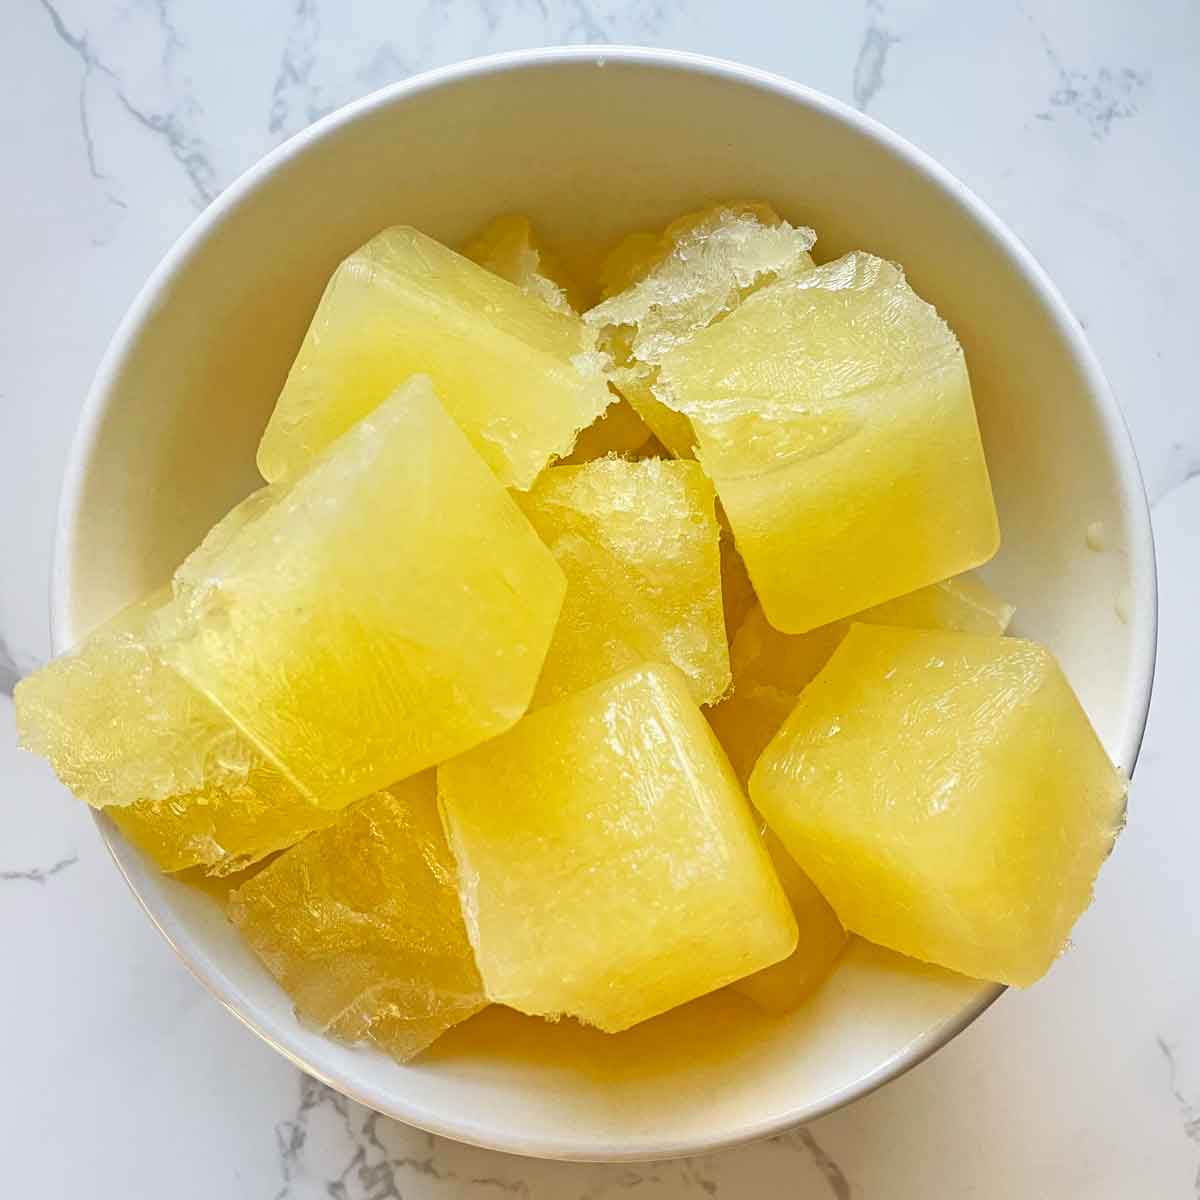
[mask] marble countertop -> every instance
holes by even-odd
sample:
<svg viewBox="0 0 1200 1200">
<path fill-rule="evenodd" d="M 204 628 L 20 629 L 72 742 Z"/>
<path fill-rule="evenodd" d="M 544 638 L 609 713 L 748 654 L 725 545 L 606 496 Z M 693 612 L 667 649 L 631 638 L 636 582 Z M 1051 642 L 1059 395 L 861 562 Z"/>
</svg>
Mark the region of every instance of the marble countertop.
<svg viewBox="0 0 1200 1200">
<path fill-rule="evenodd" d="M 1149 730 L 1131 799 L 1129 823 L 1068 954 L 1033 992 L 1007 996 L 930 1062 L 858 1104 L 780 1138 L 710 1157 L 637 1166 L 566 1165 L 522 1160 L 451 1144 L 379 1118 L 307 1078 L 236 1023 L 194 982 L 130 897 L 87 816 L 39 762 L 13 749 L 11 702 L 0 696 L 0 1194 L 13 1197 L 336 1200 L 527 1198 L 832 1198 L 836 1200 L 1200 1198 L 1200 892 L 1196 872 L 1200 818 L 1189 742 L 1200 693 L 1200 427 L 1195 365 L 1200 240 L 1195 235 L 1195 196 L 1200 193 L 1200 8 L 1191 0 L 1023 2 L 688 0 L 257 0 L 9 0 L 0 36 L 3 308 L 0 350 L 0 690 L 47 655 L 46 593 L 54 509 L 67 447 L 90 378 L 116 323 L 149 270 L 197 212 L 264 151 L 346 100 L 428 67 L 500 49 L 559 42 L 641 42 L 721 55 L 780 72 L 856 104 L 930 151 L 992 204 L 1043 261 L 1084 323 L 1126 410 L 1152 500 L 1162 588 L 1159 671 Z"/>
</svg>

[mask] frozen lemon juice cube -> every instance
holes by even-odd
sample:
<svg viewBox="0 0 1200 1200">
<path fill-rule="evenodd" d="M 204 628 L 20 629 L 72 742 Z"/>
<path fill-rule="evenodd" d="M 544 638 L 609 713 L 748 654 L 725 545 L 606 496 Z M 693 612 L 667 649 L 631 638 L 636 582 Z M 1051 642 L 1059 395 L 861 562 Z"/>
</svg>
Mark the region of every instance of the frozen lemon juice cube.
<svg viewBox="0 0 1200 1200">
<path fill-rule="evenodd" d="M 177 618 L 162 649 L 165 659 L 214 702 L 308 793 L 334 809 L 508 729 L 526 711 L 566 589 L 562 573 L 519 509 L 439 404 L 426 378 L 417 377 L 332 445 L 276 501 L 219 550 L 185 562 L 175 579 Z"/>
<path fill-rule="evenodd" d="M 897 266 L 856 252 L 815 270 L 774 282 L 745 299 L 730 315 L 668 351 L 662 361 L 655 395 L 690 419 L 698 437 L 698 457 L 714 482 L 767 617 L 775 628 L 798 634 L 980 564 L 995 552 L 1000 537 L 963 355 L 953 335 L 934 310 L 911 291 Z"/>
<path fill-rule="evenodd" d="M 727 638 L 730 643 L 751 609 L 756 606 L 756 600 L 751 582 L 743 559 L 738 551 L 731 530 L 722 522 L 721 535 L 721 565 L 722 597 Z M 723 519 L 719 512 L 719 521 Z"/>
<path fill-rule="evenodd" d="M 713 488 L 696 463 L 652 459 L 635 463 L 613 458 L 582 465 L 550 468 L 530 491 L 516 499 L 564 572 L 568 582 L 562 611 L 535 694 L 534 705 L 548 703 L 642 662 L 672 663 L 684 673 L 697 703 L 715 701 L 729 686 L 729 658 L 723 623 L 719 539 Z"/>
<path fill-rule="evenodd" d="M 789 1011 L 813 993 L 830 972 L 847 944 L 848 936 L 829 904 L 795 862 L 775 835 L 768 829 L 763 829 L 763 838 L 774 868 L 791 906 L 799 931 L 797 946 L 791 955 L 777 963 L 733 983 L 731 987 L 767 1012 L 779 1014 Z"/>
<path fill-rule="evenodd" d="M 768 281 L 813 267 L 809 253 L 816 237 L 809 229 L 791 227 L 764 204 L 723 204 L 677 219 L 660 238 L 647 241 L 647 235 L 631 235 L 611 253 L 602 270 L 607 298 L 585 315 L 585 321 L 598 332 L 600 343 L 614 361 L 613 379 L 620 391 L 664 445 L 678 457 L 692 457 L 694 437 L 688 417 L 661 404 L 652 390 L 659 366 L 667 352 L 733 309 L 742 297 Z"/>
<path fill-rule="evenodd" d="M 488 997 L 534 1015 L 573 1015 L 610 1032 L 627 1027 L 790 955 L 796 944 L 796 925 L 740 789 L 680 674 L 670 667 L 644 665 L 531 714 L 508 733 L 438 768 L 438 787 L 448 834 L 459 868 L 464 912 Z"/>
<path fill-rule="evenodd" d="M 792 227 L 764 205 L 731 204 L 715 206 L 679 219 L 665 230 L 657 250 L 641 249 L 618 272 L 610 266 L 601 271 L 608 279 L 622 278 L 627 285 L 590 310 L 584 317 L 605 342 L 623 327 L 629 330 L 628 361 L 646 367 L 657 365 L 668 351 L 732 310 L 748 291 L 768 281 L 812 269 L 811 249 L 816 239 L 811 229 Z M 612 257 L 625 258 L 624 242 Z"/>
<path fill-rule="evenodd" d="M 162 663 L 147 625 L 168 605 L 170 593 L 165 589 L 119 614 L 74 649 L 18 683 L 14 697 L 22 745 L 48 759 L 64 784 L 92 806 L 105 809 L 123 832 L 167 872 L 198 866 L 217 876 L 235 872 L 334 820 L 337 814 L 313 802 L 290 781 L 210 701 Z"/>
<path fill-rule="evenodd" d="M 816 675 L 855 622 L 1002 635 L 1013 615 L 1013 608 L 972 576 L 959 576 L 891 600 L 843 620 L 797 635 L 784 634 L 770 626 L 760 605 L 750 609 L 731 642 L 732 693 L 708 715 L 741 780 L 747 780 L 757 758 L 784 721 L 804 687 Z"/>
<path fill-rule="evenodd" d="M 14 696 L 21 743 L 49 760 L 61 780 L 81 799 L 108 812 L 122 832 L 167 872 L 198 866 L 214 876 L 232 873 L 332 822 L 337 815 L 298 789 L 222 711 L 162 661 L 156 626 L 171 625 L 171 592 L 168 586 L 122 611 L 77 646 L 19 683 Z M 273 489 L 266 488 L 245 499 L 211 530 L 195 557 L 212 553 L 272 501 Z"/>
<path fill-rule="evenodd" d="M 402 1061 L 424 1049 L 444 1031 L 478 1011 L 486 1004 L 460 912 L 454 865 L 447 848 L 437 812 L 433 772 L 426 772 L 351 805 L 336 825 L 310 837 L 275 860 L 232 894 L 229 913 L 235 925 L 293 1000 L 300 1015 L 336 1037 L 352 1042 L 370 1039 Z"/>
<path fill-rule="evenodd" d="M 1071 927 L 1090 901 L 1093 882 L 1123 822 L 1126 783 L 1110 762 L 1059 667 L 1044 647 L 1014 639 L 854 625 L 754 767 L 750 796 L 777 836 L 833 907 L 846 928 L 886 947 L 972 976 L 1025 986 L 1042 976 L 1062 949 Z"/>
<path fill-rule="evenodd" d="M 577 317 L 561 312 L 414 229 L 397 226 L 378 235 L 339 266 L 324 293 L 258 449 L 258 466 L 271 482 L 295 474 L 319 451 L 378 405 L 414 372 L 430 375 L 444 404 L 475 448 L 505 485 L 527 488 L 552 457 L 570 454 L 576 434 L 602 413 L 610 398 L 592 336 Z"/>
<path fill-rule="evenodd" d="M 610 405 L 599 419 L 578 435 L 573 452 L 561 461 L 566 465 L 577 465 L 613 454 L 630 457 L 634 456 L 650 442 L 654 435 L 627 400 L 613 392 Z"/>
<path fill-rule="evenodd" d="M 797 635 L 783 633 L 770 625 L 762 608 L 756 605 L 747 615 L 735 637 L 730 651 L 737 677 L 777 686 L 798 695 L 825 663 L 854 623 L 888 625 L 1000 636 L 1005 632 L 1015 609 L 973 576 L 960 576 L 934 584 L 857 613 L 852 617 Z"/>
<path fill-rule="evenodd" d="M 568 278 L 565 268 L 538 242 L 529 219 L 516 215 L 506 215 L 495 219 L 463 247 L 462 253 L 476 263 L 518 287 L 522 291 L 562 313 L 577 315 L 577 309 L 570 297 L 577 290 Z"/>
<path fill-rule="evenodd" d="M 574 316 L 578 312 L 571 297 L 578 297 L 578 290 L 559 261 L 539 243 L 527 218 L 511 215 L 495 219 L 462 249 L 468 258 L 519 287 L 525 294 L 540 300 L 555 310 Z M 609 453 L 628 454 L 644 445 L 653 435 L 628 402 L 614 394 L 609 396 L 607 408 L 599 418 L 580 431 L 570 454 L 562 457 L 563 462 L 575 464 L 601 457 Z"/>
</svg>

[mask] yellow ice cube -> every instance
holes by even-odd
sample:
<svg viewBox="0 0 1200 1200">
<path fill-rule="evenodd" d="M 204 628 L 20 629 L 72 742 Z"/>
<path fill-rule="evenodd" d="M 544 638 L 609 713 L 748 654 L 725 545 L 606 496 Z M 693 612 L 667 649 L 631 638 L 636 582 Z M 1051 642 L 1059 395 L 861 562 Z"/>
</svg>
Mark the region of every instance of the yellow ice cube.
<svg viewBox="0 0 1200 1200">
<path fill-rule="evenodd" d="M 763 836 L 770 858 L 796 918 L 799 934 L 796 950 L 785 959 L 731 984 L 732 989 L 744 995 L 767 1012 L 781 1014 L 791 1010 L 813 993 L 830 972 L 847 944 L 848 935 L 828 903 L 769 829 L 763 829 Z"/>
<path fill-rule="evenodd" d="M 610 406 L 598 420 L 579 433 L 573 452 L 561 461 L 567 465 L 577 465 L 613 454 L 632 457 L 644 448 L 654 436 L 652 432 L 629 403 L 614 393 Z"/>
<path fill-rule="evenodd" d="M 528 218 L 510 215 L 497 218 L 463 248 L 463 253 L 469 258 L 560 312 L 576 315 L 579 290 L 557 258 L 546 250 L 536 237 Z M 591 424 L 578 433 L 572 452 L 560 461 L 570 464 L 584 463 L 611 453 L 631 454 L 651 439 L 652 433 L 626 400 L 610 394 L 608 408 Z"/>
<path fill-rule="evenodd" d="M 523 511 L 558 561 L 568 580 L 562 611 L 535 694 L 534 706 L 551 702 L 642 662 L 672 663 L 684 673 L 697 703 L 715 701 L 729 687 L 729 659 L 723 619 L 719 536 L 713 488 L 695 462 L 607 458 L 582 465 L 549 468 L 528 493 L 516 494 Z"/>
<path fill-rule="evenodd" d="M 610 397 L 592 335 L 576 317 L 555 310 L 496 275 L 411 228 L 398 225 L 378 235 L 341 264 L 328 284 L 260 444 L 257 465 L 271 482 L 297 473 L 324 447 L 377 406 L 414 372 L 430 375 L 449 413 L 503 483 L 525 489 L 552 457 L 569 455 L 577 432 L 591 423 L 607 407 Z"/>
<path fill-rule="evenodd" d="M 786 632 L 801 633 L 977 565 L 991 557 L 999 543 L 998 526 L 963 354 L 953 334 L 933 309 L 912 292 L 898 267 L 857 251 L 814 270 L 776 281 L 744 300 L 729 316 L 665 352 L 656 389 L 657 397 L 690 418 L 698 439 L 698 455 L 718 492 L 770 624 Z"/>
<path fill-rule="evenodd" d="M 664 445 L 678 457 L 692 457 L 694 438 L 687 416 L 664 406 L 651 390 L 666 352 L 731 311 L 743 297 L 769 281 L 813 268 L 810 251 L 816 237 L 809 229 L 792 227 L 765 205 L 749 203 L 719 204 L 678 219 L 656 240 L 647 235 L 631 235 L 610 254 L 600 272 L 606 298 L 584 316 L 615 364 L 612 381 Z"/>
<path fill-rule="evenodd" d="M 167 872 L 198 867 L 213 875 L 228 875 L 332 822 L 338 814 L 306 797 L 217 707 L 162 662 L 150 626 L 169 612 L 170 588 L 164 588 L 121 612 L 76 647 L 18 683 L 14 696 L 21 744 L 48 759 L 65 786 L 92 806 L 106 809 L 123 833 Z M 220 523 L 210 537 L 222 538 L 262 502 L 259 492 Z"/>
<path fill-rule="evenodd" d="M 1002 635 L 1015 610 L 978 579 L 965 575 L 946 580 L 803 634 L 784 634 L 773 628 L 757 603 L 749 610 L 731 642 L 732 693 L 708 715 L 741 780 L 747 780 L 757 758 L 786 718 L 803 688 L 816 675 L 855 622 Z"/>
<path fill-rule="evenodd" d="M 174 578 L 179 621 L 165 635 L 163 657 L 219 706 L 309 794 L 334 809 L 495 735 L 519 720 L 531 698 L 565 591 L 563 573 L 511 498 L 442 408 L 425 377 L 417 377 L 335 442 L 266 509 L 216 552 L 185 562 Z"/>
<path fill-rule="evenodd" d="M 730 201 L 711 205 L 684 215 L 671 222 L 661 233 L 635 232 L 627 235 L 603 257 L 598 273 L 603 301 L 625 291 L 641 281 L 682 243 L 688 248 L 695 243 L 688 240 L 698 231 L 702 233 L 720 227 L 718 238 L 742 236 L 747 242 L 753 239 L 745 228 L 738 234 L 724 228 L 735 219 L 764 226 L 780 226 L 783 222 L 779 214 L 769 205 L 763 202 Z"/>
<path fill-rule="evenodd" d="M 707 714 L 740 779 L 745 783 L 760 755 L 795 706 L 802 688 L 816 675 L 850 628 L 850 621 L 840 621 L 800 635 L 785 635 L 769 627 L 759 605 L 749 611 L 732 643 L 733 693 Z M 802 930 L 796 952 L 786 960 L 733 985 L 768 1011 L 783 1012 L 805 998 L 831 969 L 846 940 L 845 933 L 829 905 L 768 830 L 768 848 Z M 857 615 L 854 620 L 868 623 L 905 625 L 1001 635 L 1014 610 L 974 577 L 961 576 L 900 597 Z"/>
<path fill-rule="evenodd" d="M 771 684 L 797 695 L 822 667 L 854 623 L 898 626 L 1000 636 L 1006 631 L 1015 609 L 973 575 L 961 575 L 933 584 L 865 610 L 849 618 L 800 634 L 784 634 L 770 625 L 761 606 L 754 606 L 737 632 L 730 652 L 736 678 Z"/>
<path fill-rule="evenodd" d="M 620 365 L 620 359 L 611 373 L 613 385 L 643 422 L 675 458 L 695 458 L 695 435 L 688 417 L 671 409 L 656 397 L 649 381 L 656 374 L 656 368 L 645 370 L 635 366 Z"/>
<path fill-rule="evenodd" d="M 462 253 L 473 261 L 562 313 L 576 316 L 578 309 L 571 297 L 578 299 L 578 290 L 557 257 L 547 250 L 534 233 L 531 223 L 527 218 L 517 215 L 505 215 L 495 219 L 463 247 Z"/>
<path fill-rule="evenodd" d="M 738 551 L 732 534 L 718 506 L 718 518 L 721 522 L 721 560 L 722 594 L 727 640 L 732 643 L 734 636 L 752 608 L 757 605 L 753 589 L 744 561 Z"/>
<path fill-rule="evenodd" d="M 934 629 L 963 633 L 1001 635 L 1005 633 L 1015 613 L 1015 607 L 992 590 L 976 575 L 968 573 L 949 578 L 881 603 L 855 615 L 850 620 L 854 622 Z"/>
<path fill-rule="evenodd" d="M 464 913 L 488 996 L 524 1012 L 546 1016 L 573 1015 L 606 1031 L 618 1031 L 786 957 L 796 946 L 796 924 L 744 798 L 683 677 L 672 667 L 642 666 L 531 714 L 508 733 L 438 768 L 438 787 L 449 839 L 458 863 Z"/>
<path fill-rule="evenodd" d="M 426 772 L 351 805 L 335 825 L 309 837 L 266 866 L 230 896 L 229 917 L 295 1003 L 299 1015 L 335 1036 L 351 1043 L 370 1039 L 402 1061 L 424 1049 L 447 1029 L 480 1010 L 486 1003 L 459 907 L 456 872 L 438 817 L 433 772 Z"/>
<path fill-rule="evenodd" d="M 629 456 L 636 460 L 642 460 L 654 458 L 669 459 L 673 457 L 667 449 L 656 436 L 652 436 L 649 441 Z"/>
<path fill-rule="evenodd" d="M 751 678 L 739 680 L 735 677 L 731 692 L 718 704 L 706 711 L 706 717 L 725 751 L 739 780 L 745 786 L 757 760 L 796 704 L 797 693 L 776 686 L 760 683 Z"/>
<path fill-rule="evenodd" d="M 622 292 L 643 278 L 648 272 L 666 253 L 662 236 L 647 232 L 636 232 L 625 236 L 602 260 L 599 270 L 599 277 L 602 300 Z"/>
<path fill-rule="evenodd" d="M 1042 646 L 1021 640 L 856 624 L 808 688 L 753 770 L 749 789 L 755 805 L 849 930 L 894 950 L 972 976 L 1025 986 L 1040 978 L 1061 951 L 1072 925 L 1090 902 L 1093 881 L 1124 821 L 1125 781 L 1110 762 L 1059 666 Z"/>
</svg>

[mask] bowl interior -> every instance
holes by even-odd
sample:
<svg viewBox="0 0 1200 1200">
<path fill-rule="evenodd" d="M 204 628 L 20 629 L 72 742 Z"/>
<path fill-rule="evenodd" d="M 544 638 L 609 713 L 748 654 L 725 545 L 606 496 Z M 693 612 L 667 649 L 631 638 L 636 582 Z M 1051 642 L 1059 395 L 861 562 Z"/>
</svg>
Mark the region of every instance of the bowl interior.
<svg viewBox="0 0 1200 1200">
<path fill-rule="evenodd" d="M 344 255 L 387 224 L 407 221 L 453 245 L 500 211 L 526 212 L 568 259 L 582 266 L 625 231 L 654 227 L 713 198 L 763 198 L 818 232 L 819 259 L 859 246 L 904 263 L 914 287 L 939 307 L 965 345 L 1002 521 L 1004 548 L 985 574 L 1018 608 L 1017 631 L 1045 640 L 1058 654 L 1114 759 L 1130 769 L 1146 714 L 1154 634 L 1153 566 L 1141 487 L 1123 427 L 1076 326 L 1028 256 L 960 186 L 897 139 L 830 101 L 769 77 L 680 55 L 632 51 L 558 51 L 509 56 L 435 73 L 379 94 L 327 120 L 252 170 L 208 211 L 157 271 L 120 330 L 94 386 L 63 496 L 54 597 L 56 648 L 65 648 L 128 601 L 161 582 L 213 521 L 256 483 L 255 444 L 327 277 Z M 752 1137 L 818 1114 L 884 1080 L 941 1044 L 986 1006 L 998 989 L 856 944 L 817 999 L 789 1019 L 761 1018 L 736 997 L 716 994 L 615 1038 L 491 1009 L 447 1036 L 420 1062 L 403 1067 L 367 1049 L 337 1046 L 298 1025 L 283 994 L 234 934 L 213 894 L 159 875 L 100 818 L 115 857 L 150 914 L 204 983 L 262 1036 L 343 1091 L 401 1119 L 469 1141 L 531 1154 L 591 1158 L 666 1156 Z M 1089 525 L 1106 548 L 1088 549 Z"/>
</svg>

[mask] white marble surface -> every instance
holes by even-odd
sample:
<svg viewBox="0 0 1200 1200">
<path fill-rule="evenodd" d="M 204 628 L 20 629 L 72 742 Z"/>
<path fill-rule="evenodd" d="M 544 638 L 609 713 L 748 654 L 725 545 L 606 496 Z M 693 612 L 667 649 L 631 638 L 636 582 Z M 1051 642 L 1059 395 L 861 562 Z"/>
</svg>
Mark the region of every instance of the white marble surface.
<svg viewBox="0 0 1200 1200">
<path fill-rule="evenodd" d="M 149 269 L 198 210 L 262 152 L 345 100 L 429 66 L 504 48 L 557 42 L 616 41 L 667 45 L 731 57 L 779 71 L 860 105 L 933 153 L 997 208 L 1046 265 L 1082 319 L 1126 409 L 1154 505 L 1163 595 L 1159 679 L 1129 823 L 1070 954 L 1034 992 L 1008 996 L 932 1061 L 867 1100 L 786 1137 L 708 1158 L 633 1167 L 541 1164 L 455 1146 L 374 1117 L 310 1081 L 240 1027 L 194 983 L 127 894 L 88 819 L 39 763 L 13 750 L 11 704 L 0 697 L 0 1194 L 11 1197 L 380 1199 L 462 1197 L 832 1197 L 836 1200 L 1046 1197 L 1068 1200 L 1200 1196 L 1200 890 L 1195 877 L 1200 821 L 1188 735 L 1200 695 L 1200 649 L 1192 632 L 1200 595 L 1200 409 L 1194 382 L 1200 247 L 1193 220 L 1200 183 L 1200 8 L 1191 0 L 966 3 L 961 0 L 810 0 L 802 4 L 666 0 L 255 0 L 8 0 L 0 10 L 0 149 L 5 164 L 0 244 L 5 280 L 0 337 L 0 687 L 47 654 L 45 599 L 54 506 L 66 449 L 87 384 L 114 326 Z"/>
</svg>

